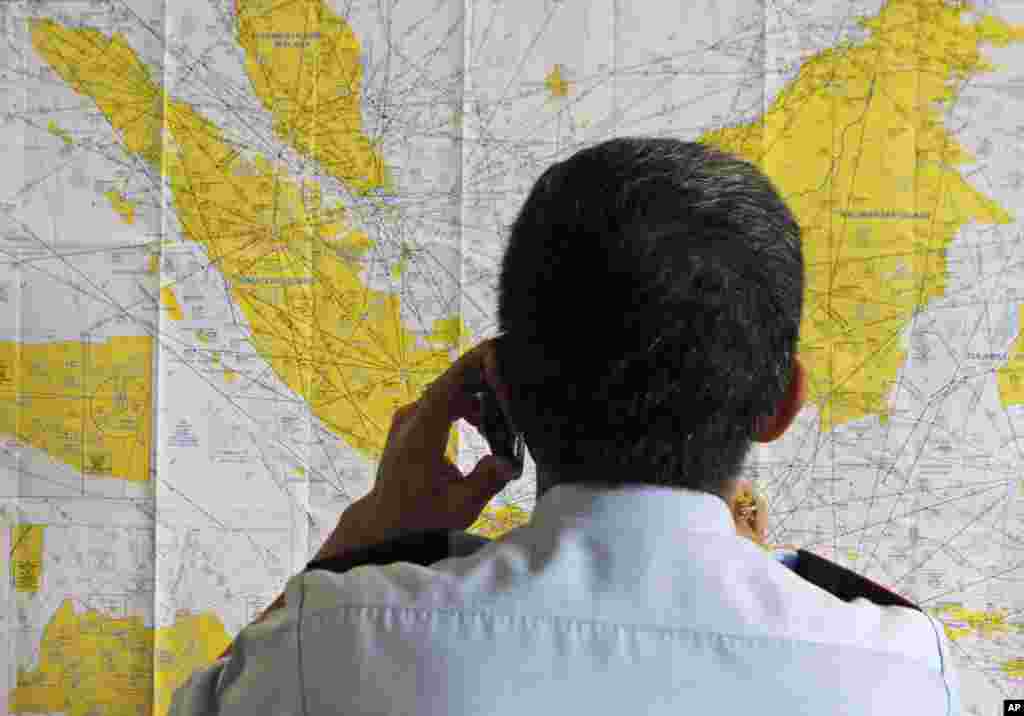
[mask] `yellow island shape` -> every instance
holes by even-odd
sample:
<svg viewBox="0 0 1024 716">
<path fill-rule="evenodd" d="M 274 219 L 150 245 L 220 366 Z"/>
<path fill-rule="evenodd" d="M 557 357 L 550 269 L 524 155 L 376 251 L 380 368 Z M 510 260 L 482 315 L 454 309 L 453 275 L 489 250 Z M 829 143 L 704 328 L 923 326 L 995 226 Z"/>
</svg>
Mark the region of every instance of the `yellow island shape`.
<svg viewBox="0 0 1024 716">
<path fill-rule="evenodd" d="M 293 0 L 269 3 L 250 0 L 235 0 L 239 44 L 245 50 L 245 71 L 260 102 L 273 116 L 275 134 L 302 154 L 319 162 L 326 172 L 350 187 L 359 195 L 365 195 L 374 189 L 388 188 L 385 164 L 377 144 L 362 132 L 361 99 L 362 69 L 359 42 L 351 27 L 322 0 Z"/>
<path fill-rule="evenodd" d="M 148 336 L 114 337 L 100 344 L 73 341 L 39 344 L 0 341 L 0 433 L 8 434 L 90 477 L 118 478 L 134 482 L 149 481 L 153 434 L 152 415 L 152 338 Z"/>
<path fill-rule="evenodd" d="M 18 668 L 15 687 L 8 696 L 8 707 L 12 714 L 64 713 L 68 716 L 86 716 L 97 713 L 113 716 L 135 716 L 141 713 L 167 716 L 174 691 L 198 669 L 208 667 L 231 641 L 218 617 L 211 614 L 180 614 L 173 625 L 155 630 L 145 625 L 140 617 L 114 618 L 96 611 L 76 613 L 71 600 L 65 599 L 44 629 L 37 668 L 30 670 Z"/>
<path fill-rule="evenodd" d="M 780 91 L 765 114 L 753 122 L 710 132 L 700 139 L 752 161 L 774 181 L 801 226 L 807 271 L 799 350 L 808 374 L 808 402 L 818 405 L 821 432 L 874 414 L 887 421 L 886 398 L 906 357 L 899 338 L 914 313 L 945 293 L 947 271 L 944 254 L 960 229 L 967 224 L 1009 224 L 1012 215 L 969 184 L 956 168 L 975 160 L 943 124 L 943 107 L 954 99 L 957 84 L 994 68 L 979 52 L 983 44 L 1000 46 L 1024 40 L 1024 26 L 1010 26 L 991 16 L 965 23 L 970 2 L 946 3 L 941 0 L 889 0 L 877 16 L 860 20 L 869 37 L 859 44 L 848 44 L 818 53 L 804 63 L 795 79 Z"/>
<path fill-rule="evenodd" d="M 364 232 L 351 228 L 344 207 L 323 207 L 318 183 L 297 181 L 259 155 L 249 156 L 225 139 L 221 130 L 193 107 L 166 94 L 120 33 L 109 37 L 92 28 L 67 26 L 52 20 L 32 20 L 32 47 L 70 87 L 92 100 L 123 139 L 125 148 L 166 174 L 177 216 L 187 238 L 201 244 L 229 282 L 231 295 L 251 325 L 254 345 L 283 382 L 307 401 L 316 416 L 355 449 L 374 462 L 381 456 L 395 408 L 418 399 L 423 389 L 452 363 L 451 351 L 465 352 L 465 327 L 458 316 L 436 320 L 429 335 L 419 337 L 403 326 L 398 296 L 370 288 L 360 278 L 360 259 L 373 244 Z M 459 435 L 453 427 L 446 455 L 455 460 Z M 341 26 L 322 18 L 325 33 L 345 33 Z M 345 53 L 321 57 L 321 63 L 348 62 Z M 165 290 L 161 297 L 175 318 L 179 315 Z M 319 76 L 333 76 L 330 69 L 322 68 Z"/>
</svg>

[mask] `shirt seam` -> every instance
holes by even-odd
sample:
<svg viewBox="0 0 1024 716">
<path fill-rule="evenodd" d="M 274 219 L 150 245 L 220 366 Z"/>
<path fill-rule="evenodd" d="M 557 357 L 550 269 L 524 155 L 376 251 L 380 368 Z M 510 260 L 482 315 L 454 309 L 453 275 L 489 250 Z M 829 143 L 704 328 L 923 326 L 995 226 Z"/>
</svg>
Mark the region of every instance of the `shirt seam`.
<svg viewBox="0 0 1024 716">
<path fill-rule="evenodd" d="M 661 626 L 645 624 L 634 624 L 567 616 L 535 614 L 500 614 L 490 611 L 457 607 L 421 607 L 374 604 L 338 604 L 325 607 L 307 614 L 307 619 L 332 611 L 373 609 L 410 611 L 440 613 L 456 613 L 464 615 L 491 616 L 527 617 L 535 620 L 553 622 L 565 622 L 625 627 L 635 631 L 658 632 L 689 632 L 693 634 L 721 636 L 744 640 L 770 641 L 777 643 L 795 643 L 819 646 L 845 648 L 888 656 L 924 665 L 931 670 L 928 660 L 915 658 L 884 650 L 835 642 L 822 642 L 792 637 L 785 637 L 766 635 L 749 635 L 679 626 Z M 947 703 L 949 700 L 949 689 L 946 685 Z M 941 649 L 940 652 L 940 673 L 945 674 L 941 669 Z M 300 629 L 303 623 L 300 619 L 297 623 Z"/>
<path fill-rule="evenodd" d="M 947 699 L 947 716 L 952 716 L 952 696 L 946 673 L 946 668 L 944 652 L 942 645 L 941 635 L 936 625 L 936 619 L 930 615 L 926 615 L 936 637 L 936 644 L 939 652 L 940 670 Z"/>
</svg>

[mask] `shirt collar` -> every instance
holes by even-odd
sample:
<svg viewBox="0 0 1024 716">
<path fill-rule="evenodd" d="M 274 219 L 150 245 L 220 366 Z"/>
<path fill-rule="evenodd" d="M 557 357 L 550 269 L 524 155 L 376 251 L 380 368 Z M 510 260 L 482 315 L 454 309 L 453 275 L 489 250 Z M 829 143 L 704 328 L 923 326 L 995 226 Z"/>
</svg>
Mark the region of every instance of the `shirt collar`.
<svg viewBox="0 0 1024 716">
<path fill-rule="evenodd" d="M 545 472 L 544 477 L 551 486 L 536 502 L 531 518 L 531 523 L 576 522 L 582 519 L 595 526 L 613 531 L 634 530 L 641 528 L 662 534 L 675 531 L 692 532 L 711 532 L 729 535 L 736 535 L 736 526 L 724 500 L 716 495 L 683 487 L 668 487 L 649 485 L 627 485 L 610 488 L 599 485 L 572 483 L 557 484 L 557 479 Z"/>
</svg>

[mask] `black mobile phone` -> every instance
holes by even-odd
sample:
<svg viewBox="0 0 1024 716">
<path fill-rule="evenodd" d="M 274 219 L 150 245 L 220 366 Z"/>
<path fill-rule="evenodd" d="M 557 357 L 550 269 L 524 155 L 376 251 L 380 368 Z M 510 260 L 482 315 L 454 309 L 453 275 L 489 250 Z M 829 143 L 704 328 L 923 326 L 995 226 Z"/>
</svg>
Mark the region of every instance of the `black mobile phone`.
<svg viewBox="0 0 1024 716">
<path fill-rule="evenodd" d="M 477 375 L 466 384 L 466 391 L 480 402 L 481 410 L 481 422 L 480 431 L 494 455 L 510 460 L 522 471 L 524 463 L 524 442 L 521 434 L 514 431 L 508 421 L 494 392 L 481 375 Z"/>
</svg>

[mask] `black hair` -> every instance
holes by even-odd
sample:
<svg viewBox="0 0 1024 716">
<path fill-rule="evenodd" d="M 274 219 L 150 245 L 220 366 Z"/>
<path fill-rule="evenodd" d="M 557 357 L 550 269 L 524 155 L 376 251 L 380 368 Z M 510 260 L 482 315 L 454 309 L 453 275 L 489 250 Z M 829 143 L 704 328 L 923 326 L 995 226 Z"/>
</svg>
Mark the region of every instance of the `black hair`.
<svg viewBox="0 0 1024 716">
<path fill-rule="evenodd" d="M 536 461 L 552 468 L 558 483 L 579 482 L 606 485 L 645 484 L 688 488 L 725 496 L 749 454 L 758 416 L 771 414 L 791 380 L 803 303 L 804 265 L 799 226 L 770 179 L 750 163 L 711 146 L 667 138 L 622 137 L 591 146 L 548 168 L 536 181 L 512 225 L 499 277 L 497 370 L 510 393 L 510 415 Z"/>
</svg>

